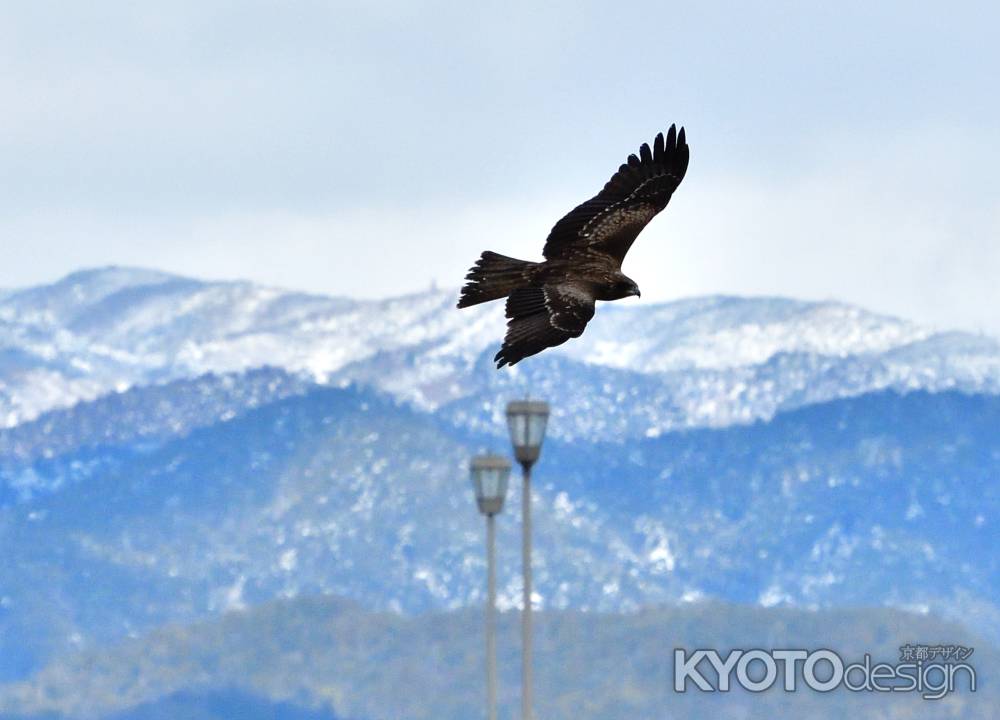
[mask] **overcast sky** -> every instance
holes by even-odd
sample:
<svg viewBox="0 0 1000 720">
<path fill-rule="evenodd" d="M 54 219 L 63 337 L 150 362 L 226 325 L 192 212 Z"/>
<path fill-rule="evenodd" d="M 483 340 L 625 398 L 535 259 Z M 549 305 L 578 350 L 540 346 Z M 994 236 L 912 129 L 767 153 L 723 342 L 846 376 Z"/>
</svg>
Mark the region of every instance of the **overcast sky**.
<svg viewBox="0 0 1000 720">
<path fill-rule="evenodd" d="M 709 293 L 838 298 L 933 324 L 1000 332 L 1000 102 L 997 4 L 888 2 L 610 3 L 183 2 L 33 2 L 0 4 L 0 287 L 48 282 L 74 269 L 111 264 L 141 265 L 207 278 L 242 278 L 318 292 L 372 297 L 458 284 L 483 248 L 536 259 L 549 228 L 563 213 L 598 190 L 625 156 L 673 122 L 686 125 L 692 150 L 691 170 L 668 208 L 644 231 L 623 267 L 643 289 L 643 302 Z"/>
</svg>

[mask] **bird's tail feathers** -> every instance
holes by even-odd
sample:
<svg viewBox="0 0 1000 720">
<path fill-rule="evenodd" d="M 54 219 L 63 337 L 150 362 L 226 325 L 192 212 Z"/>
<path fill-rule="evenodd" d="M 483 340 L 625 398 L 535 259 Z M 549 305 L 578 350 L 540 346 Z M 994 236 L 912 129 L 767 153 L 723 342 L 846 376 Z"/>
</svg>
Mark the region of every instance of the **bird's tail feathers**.
<svg viewBox="0 0 1000 720">
<path fill-rule="evenodd" d="M 515 290 L 526 285 L 530 281 L 527 273 L 536 263 L 513 258 L 489 251 L 485 251 L 466 276 L 467 284 L 462 288 L 457 307 L 462 308 L 505 297 Z"/>
</svg>

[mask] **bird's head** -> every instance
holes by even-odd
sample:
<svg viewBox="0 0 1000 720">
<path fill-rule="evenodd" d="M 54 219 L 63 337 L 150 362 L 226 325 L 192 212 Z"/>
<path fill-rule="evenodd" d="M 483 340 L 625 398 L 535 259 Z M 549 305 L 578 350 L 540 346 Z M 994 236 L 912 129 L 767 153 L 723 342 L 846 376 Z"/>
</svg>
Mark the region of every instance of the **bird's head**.
<svg viewBox="0 0 1000 720">
<path fill-rule="evenodd" d="M 620 272 L 616 272 L 613 282 L 613 294 L 615 299 L 619 299 L 632 296 L 641 297 L 641 294 L 638 285 L 630 278 Z"/>
</svg>

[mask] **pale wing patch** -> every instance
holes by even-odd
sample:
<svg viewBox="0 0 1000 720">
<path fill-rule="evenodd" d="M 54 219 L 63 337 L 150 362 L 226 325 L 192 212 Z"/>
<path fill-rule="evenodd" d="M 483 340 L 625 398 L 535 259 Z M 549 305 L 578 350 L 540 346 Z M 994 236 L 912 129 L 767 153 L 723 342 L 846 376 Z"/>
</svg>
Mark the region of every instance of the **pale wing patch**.
<svg viewBox="0 0 1000 720">
<path fill-rule="evenodd" d="M 583 331 L 586 325 L 593 316 L 595 311 L 595 302 L 590 293 L 575 283 L 566 283 L 558 285 L 548 285 L 543 288 L 546 309 L 549 315 L 550 322 L 553 327 L 569 334 L 573 337 L 578 337 Z"/>
<path fill-rule="evenodd" d="M 612 210 L 597 217 L 586 226 L 581 234 L 589 241 L 590 247 L 600 246 L 616 238 L 627 237 L 633 240 L 658 212 L 657 208 L 650 204 L 643 203 L 631 206 L 625 206 Z"/>
</svg>

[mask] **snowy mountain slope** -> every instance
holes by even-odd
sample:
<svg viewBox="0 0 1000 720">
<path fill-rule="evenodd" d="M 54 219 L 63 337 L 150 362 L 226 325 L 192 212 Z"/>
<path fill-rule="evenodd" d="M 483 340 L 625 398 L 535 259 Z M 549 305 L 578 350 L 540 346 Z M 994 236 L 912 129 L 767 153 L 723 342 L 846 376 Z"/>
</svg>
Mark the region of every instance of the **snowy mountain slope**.
<svg viewBox="0 0 1000 720">
<path fill-rule="evenodd" d="M 929 332 L 910 323 L 880 316 L 840 303 L 808 303 L 778 298 L 748 299 L 728 297 L 707 297 L 645 308 L 640 314 L 634 308 L 610 306 L 602 313 L 601 321 L 588 329 L 588 345 L 567 346 L 567 355 L 591 363 L 635 370 L 646 373 L 692 369 L 720 369 L 760 364 L 779 352 L 835 356 L 874 354 L 926 337 Z"/>
<path fill-rule="evenodd" d="M 130 444 L 152 449 L 168 440 L 186 435 L 197 428 L 230 421 L 252 409 L 286 397 L 304 394 L 317 386 L 304 379 L 273 368 L 261 368 L 240 373 L 221 375 L 208 374 L 197 378 L 177 380 L 159 385 L 137 386 L 120 393 L 112 393 L 91 401 L 83 401 L 70 408 L 49 411 L 38 418 L 0 431 L 0 483 L 23 500 L 37 493 L 54 491 L 76 480 L 95 475 L 101 466 L 99 459 L 104 448 Z M 54 459 L 72 452 L 78 460 L 68 467 Z M 93 458 L 89 463 L 82 460 L 86 456 Z"/>
<path fill-rule="evenodd" d="M 460 321 L 439 312 L 444 295 L 428 295 L 365 303 L 285 292 L 244 283 L 206 283 L 140 270 L 108 269 L 76 273 L 51 286 L 18 292 L 0 303 L 0 344 L 17 357 L 5 362 L 0 377 L 0 407 L 8 426 L 30 419 L 46 409 L 68 405 L 115 389 L 213 372 L 230 372 L 268 365 L 324 380 L 338 368 L 381 351 L 452 337 Z"/>
<path fill-rule="evenodd" d="M 482 394 L 501 385 L 524 392 L 557 392 L 548 379 L 552 362 L 588 374 L 588 367 L 622 371 L 608 384 L 595 376 L 595 387 L 611 399 L 638 395 L 655 386 L 657 405 L 637 414 L 649 420 L 631 424 L 630 433 L 655 434 L 674 427 L 719 426 L 772 416 L 779 409 L 886 388 L 1000 392 L 1000 344 L 990 338 L 961 333 L 934 333 L 907 322 L 833 302 L 813 303 L 782 299 L 709 297 L 654 305 L 603 305 L 583 337 L 528 361 L 509 372 L 496 373 L 488 362 L 505 330 L 500 303 L 457 312 L 454 291 L 434 291 L 380 301 L 357 301 L 288 292 L 241 282 L 202 282 L 146 270 L 108 268 L 75 273 L 52 285 L 18 291 L 0 300 L 0 426 L 14 426 L 46 411 L 134 386 L 214 373 L 228 373 L 269 365 L 325 383 L 361 382 L 428 410 L 454 403 L 487 407 L 491 398 Z M 565 426 L 568 433 L 587 429 Z"/>
</svg>

